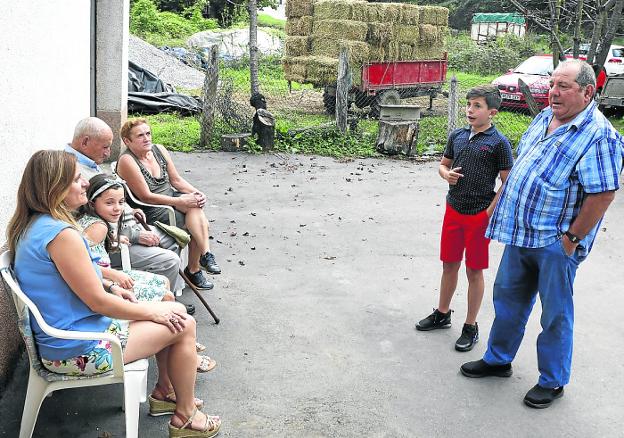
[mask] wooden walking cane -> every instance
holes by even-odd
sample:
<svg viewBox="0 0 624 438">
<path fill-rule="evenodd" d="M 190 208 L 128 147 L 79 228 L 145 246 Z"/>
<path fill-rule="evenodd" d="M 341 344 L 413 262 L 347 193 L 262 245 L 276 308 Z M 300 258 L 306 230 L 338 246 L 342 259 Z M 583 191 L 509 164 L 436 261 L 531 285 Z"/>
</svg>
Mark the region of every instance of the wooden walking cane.
<svg viewBox="0 0 624 438">
<path fill-rule="evenodd" d="M 179 269 L 179 274 L 183 279 L 189 288 L 193 291 L 213 318 L 215 322 L 215 324 L 219 324 L 220 320 L 212 310 L 201 294 L 197 288 L 184 273 L 182 269 Z M 135 213 L 134 216 L 137 221 L 143 226 L 146 231 L 151 231 L 149 226 L 141 216 L 140 214 Z"/>
</svg>

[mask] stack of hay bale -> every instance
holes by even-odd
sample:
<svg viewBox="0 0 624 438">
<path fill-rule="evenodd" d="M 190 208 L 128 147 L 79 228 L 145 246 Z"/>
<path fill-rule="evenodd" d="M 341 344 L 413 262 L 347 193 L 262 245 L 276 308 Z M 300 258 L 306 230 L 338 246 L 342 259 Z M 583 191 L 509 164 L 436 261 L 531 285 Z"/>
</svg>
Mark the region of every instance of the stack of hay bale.
<svg viewBox="0 0 624 438">
<path fill-rule="evenodd" d="M 344 46 L 347 50 L 355 84 L 361 84 L 361 65 L 367 62 L 386 62 L 412 60 L 441 59 L 445 50 L 445 39 L 448 29 L 448 8 L 395 3 L 370 3 L 360 0 L 288 0 L 286 4 L 286 38 L 283 62 L 286 80 L 317 85 L 327 85 L 336 83 L 339 53 Z"/>
</svg>

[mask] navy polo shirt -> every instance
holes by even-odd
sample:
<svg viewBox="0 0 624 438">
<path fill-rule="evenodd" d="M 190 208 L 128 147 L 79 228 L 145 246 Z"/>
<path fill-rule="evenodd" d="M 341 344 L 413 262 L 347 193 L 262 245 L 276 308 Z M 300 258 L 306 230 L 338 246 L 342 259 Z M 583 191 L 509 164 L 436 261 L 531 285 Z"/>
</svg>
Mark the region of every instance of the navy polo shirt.
<svg viewBox="0 0 624 438">
<path fill-rule="evenodd" d="M 452 160 L 451 168 L 462 167 L 460 171 L 464 176 L 459 179 L 456 185 L 449 185 L 447 200 L 451 207 L 462 214 L 473 215 L 485 210 L 495 197 L 495 190 L 496 178 L 501 170 L 510 170 L 513 164 L 512 150 L 510 142 L 493 126 L 483 132 L 478 133 L 470 137 L 472 129 L 468 126 L 453 131 L 450 135 L 443 156 Z"/>
</svg>

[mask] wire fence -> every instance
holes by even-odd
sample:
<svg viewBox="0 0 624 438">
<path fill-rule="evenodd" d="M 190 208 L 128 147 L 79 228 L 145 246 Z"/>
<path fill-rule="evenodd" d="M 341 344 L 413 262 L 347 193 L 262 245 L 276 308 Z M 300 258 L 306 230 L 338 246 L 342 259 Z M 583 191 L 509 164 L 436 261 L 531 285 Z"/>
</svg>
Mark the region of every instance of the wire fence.
<svg viewBox="0 0 624 438">
<path fill-rule="evenodd" d="M 349 127 L 344 136 L 366 133 L 374 143 L 379 132 L 379 120 L 380 106 L 390 104 L 414 105 L 422 108 L 416 143 L 411 151 L 413 155 L 439 153 L 444 149 L 449 130 L 466 124 L 465 116 L 466 94 L 469 89 L 477 85 L 491 83 L 491 78 L 449 71 L 442 83 L 423 87 L 394 88 L 390 86 L 374 92 L 366 92 L 354 88 L 350 94 L 348 111 Z M 335 125 L 336 89 L 334 85 L 319 87 L 287 81 L 284 77 L 284 71 L 281 56 L 259 56 L 260 92 L 265 96 L 268 109 L 276 118 L 277 139 L 295 135 L 302 136 L 317 129 L 332 129 Z M 214 120 L 207 127 L 212 130 L 209 142 L 215 147 L 223 134 L 250 132 L 254 110 L 250 105 L 250 83 L 249 60 L 244 58 L 236 60 L 219 60 L 217 72 L 212 72 L 207 77 L 204 89 L 216 88 L 216 95 L 203 97 L 213 103 Z M 503 108 L 494 119 L 496 127 L 510 139 L 514 148 L 531 120 L 527 112 L 507 111 Z M 449 99 L 451 80 L 455 76 L 457 87 L 454 99 Z"/>
</svg>

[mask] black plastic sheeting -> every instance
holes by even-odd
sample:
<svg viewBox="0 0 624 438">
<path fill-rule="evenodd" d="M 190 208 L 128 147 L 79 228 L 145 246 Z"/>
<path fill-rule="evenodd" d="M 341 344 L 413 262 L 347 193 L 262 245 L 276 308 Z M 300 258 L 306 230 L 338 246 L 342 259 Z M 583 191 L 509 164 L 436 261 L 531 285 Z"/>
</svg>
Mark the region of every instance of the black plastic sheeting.
<svg viewBox="0 0 624 438">
<path fill-rule="evenodd" d="M 135 92 L 128 92 L 128 112 L 147 114 L 155 114 L 163 112 L 178 112 L 184 115 L 191 115 L 200 113 L 202 109 L 201 104 L 197 99 L 191 96 L 174 93 L 165 92 L 157 93 Z"/>
<path fill-rule="evenodd" d="M 173 86 L 162 81 L 158 76 L 130 61 L 129 60 L 128 73 L 128 112 L 147 114 L 155 114 L 163 112 L 178 112 L 184 115 L 193 115 L 201 112 L 201 102 L 191 96 L 175 93 Z"/>
</svg>

